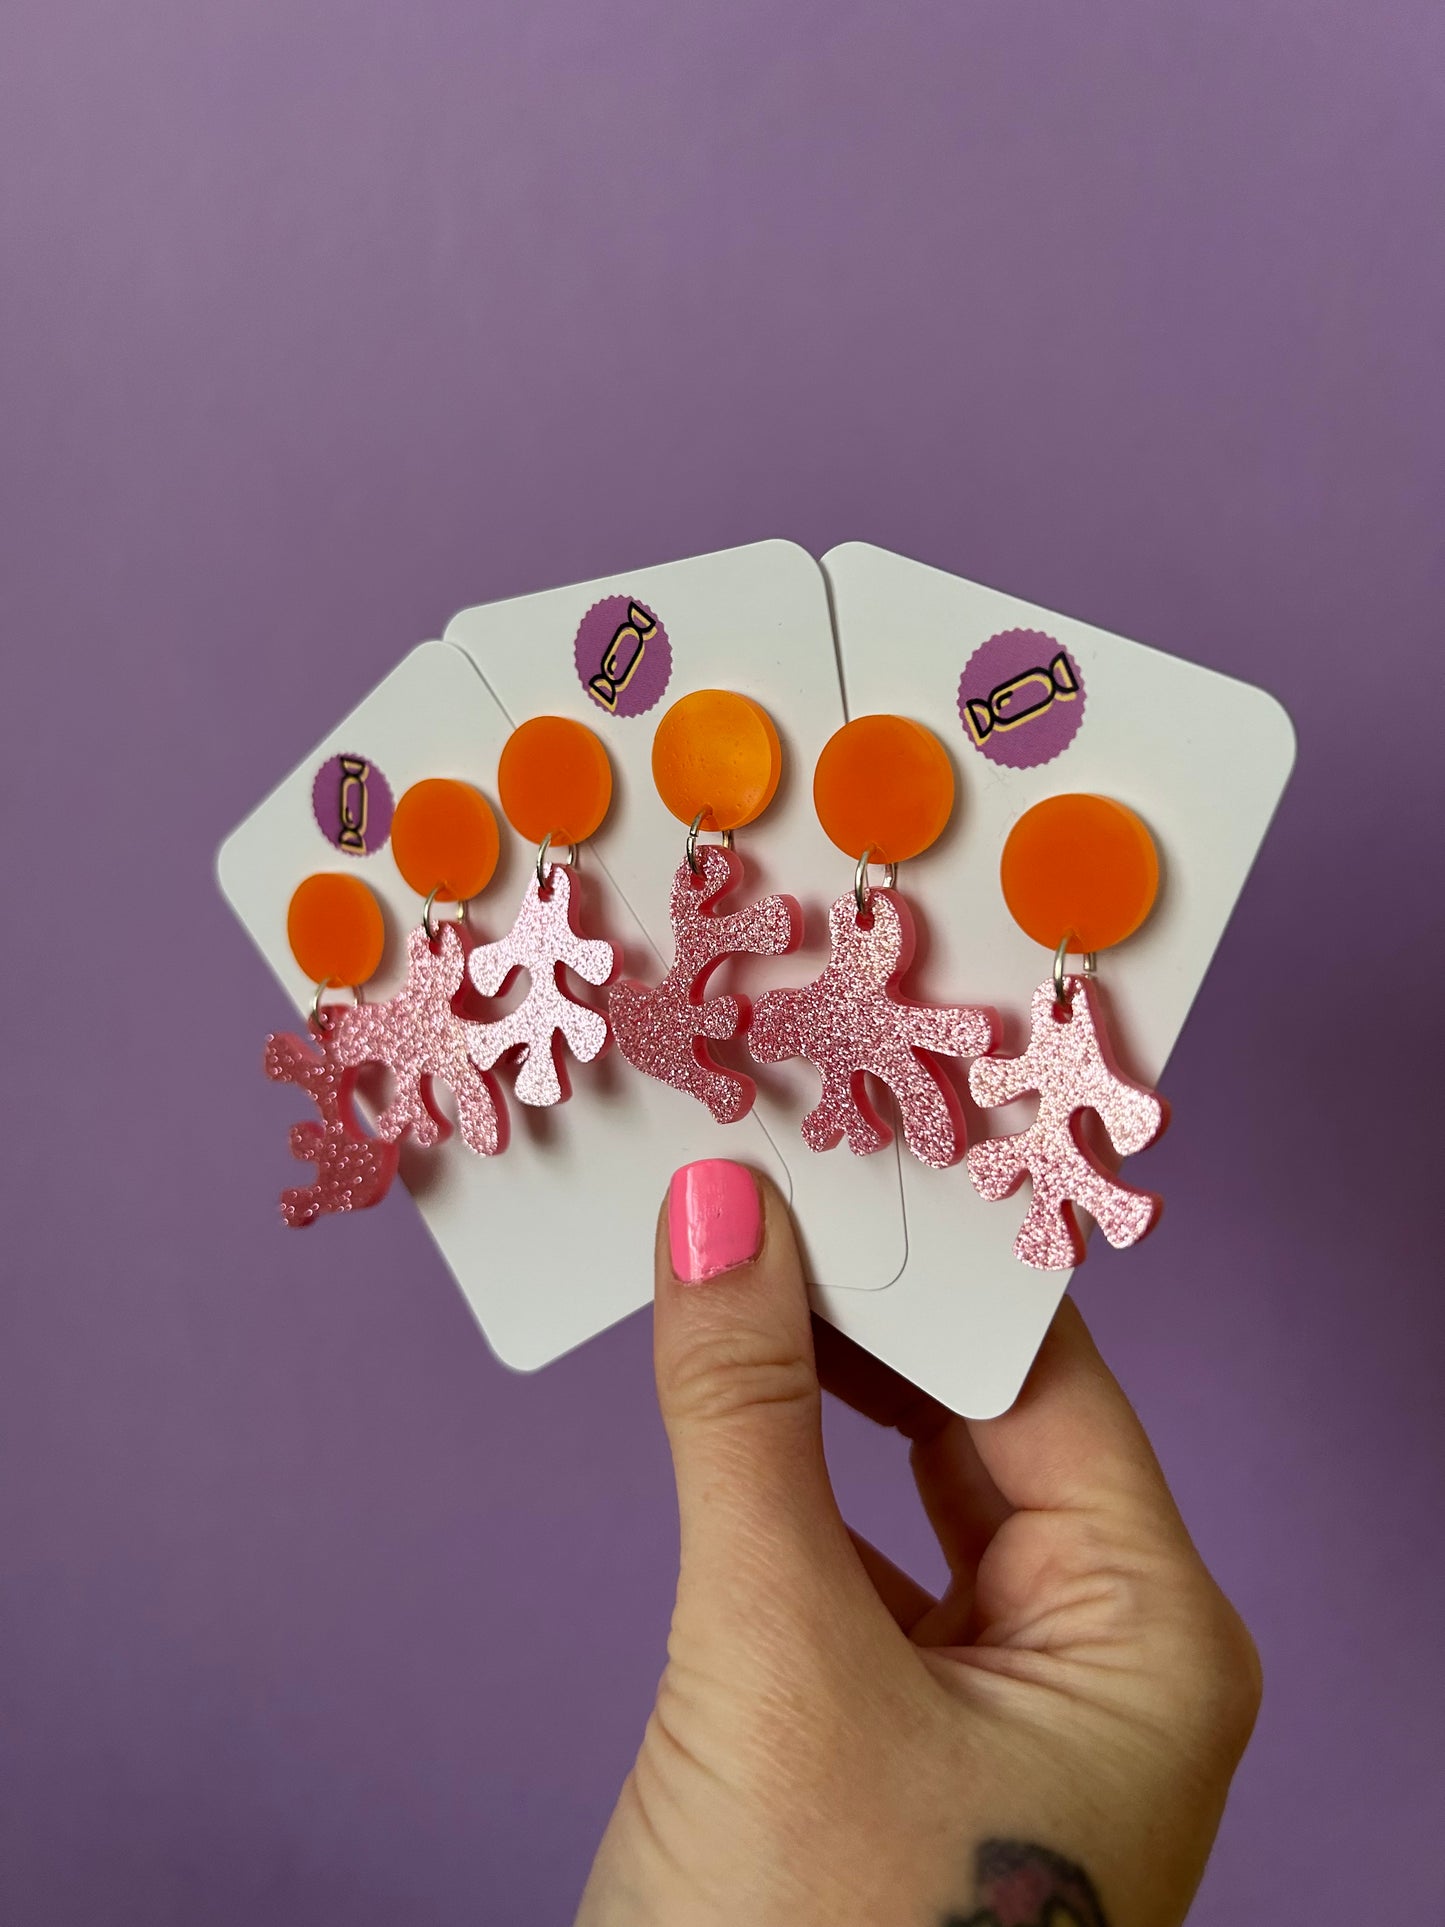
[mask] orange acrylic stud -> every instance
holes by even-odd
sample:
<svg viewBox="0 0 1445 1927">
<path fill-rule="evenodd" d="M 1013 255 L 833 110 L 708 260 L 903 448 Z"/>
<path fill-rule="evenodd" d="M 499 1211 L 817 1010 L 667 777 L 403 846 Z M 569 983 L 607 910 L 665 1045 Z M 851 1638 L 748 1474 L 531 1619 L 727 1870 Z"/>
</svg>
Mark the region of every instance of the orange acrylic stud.
<svg viewBox="0 0 1445 1927">
<path fill-rule="evenodd" d="M 431 777 L 411 786 L 397 802 L 391 825 L 392 854 L 403 878 L 417 894 L 432 901 L 464 902 L 481 893 L 495 872 L 500 846 L 497 819 L 485 796 L 471 784 L 456 779 Z"/>
<path fill-rule="evenodd" d="M 521 724 L 510 736 L 501 755 L 498 773 L 498 790 L 503 812 L 518 835 L 539 846 L 545 840 L 576 847 L 592 835 L 604 820 L 611 800 L 612 776 L 606 749 L 593 731 L 572 719 L 542 715 Z"/>
<path fill-rule="evenodd" d="M 814 779 L 814 804 L 819 821 L 832 842 L 848 855 L 861 859 L 866 849 L 875 862 L 895 864 L 918 855 L 932 844 L 946 827 L 956 798 L 953 767 L 943 745 L 927 728 L 901 716 L 870 715 L 848 722 L 829 739 L 818 758 Z"/>
<path fill-rule="evenodd" d="M 1063 944 L 1074 953 L 1092 953 L 1116 945 L 1134 932 L 1148 916 L 1157 895 L 1159 873 L 1157 853 L 1147 826 L 1134 811 L 1111 799 L 1091 794 L 1064 794 L 1039 802 L 1018 819 L 1008 837 L 1001 858 L 1001 887 L 1010 912 L 1024 933 L 1051 950 Z"/>
<path fill-rule="evenodd" d="M 359 877 L 320 872 L 304 879 L 292 896 L 287 915 L 287 936 L 294 956 L 303 973 L 317 985 L 359 986 L 372 978 L 380 963 L 386 937 L 381 909 L 370 888 Z"/>
<path fill-rule="evenodd" d="M 656 728 L 652 752 L 652 772 L 658 793 L 668 810 L 682 823 L 710 831 L 729 832 L 753 822 L 771 803 L 780 779 L 782 759 L 779 735 L 768 713 L 748 696 L 709 688 L 689 693 L 671 706 Z"/>
</svg>

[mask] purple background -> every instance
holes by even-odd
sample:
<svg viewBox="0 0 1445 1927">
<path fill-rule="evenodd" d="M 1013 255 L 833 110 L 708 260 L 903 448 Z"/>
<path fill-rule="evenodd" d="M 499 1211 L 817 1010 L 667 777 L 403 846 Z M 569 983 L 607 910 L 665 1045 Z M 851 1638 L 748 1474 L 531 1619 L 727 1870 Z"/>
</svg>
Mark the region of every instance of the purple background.
<svg viewBox="0 0 1445 1927">
<path fill-rule="evenodd" d="M 1150 1426 L 1203 1548 L 1260 1637 L 1267 1701 L 1194 1922 L 1434 1920 L 1441 1788 L 1440 1239 L 1435 1177 L 1442 924 L 1434 845 L 1441 752 L 1445 19 L 1437 0 L 845 4 L 422 0 L 9 0 L 0 27 L 0 558 L 6 1134 L 0 1341 L 0 1917 L 26 1927 L 553 1923 L 567 1919 L 662 1662 L 675 1528 L 641 1318 L 532 1380 L 496 1366 L 402 1197 L 365 1222 L 288 1237 L 274 1221 L 290 1101 L 260 1077 L 260 1039 L 284 1006 L 211 883 L 216 841 L 351 702 L 459 606 L 777 533 L 813 547 L 867 537 L 1272 687 L 1299 720 L 1300 770 L 1167 1077 L 1176 1122 L 1148 1167 L 1171 1208 L 1144 1252 L 1091 1260 L 1080 1297 Z M 899 1453 L 844 1417 L 831 1430 L 849 1513 L 897 1555 L 932 1570 Z"/>
</svg>

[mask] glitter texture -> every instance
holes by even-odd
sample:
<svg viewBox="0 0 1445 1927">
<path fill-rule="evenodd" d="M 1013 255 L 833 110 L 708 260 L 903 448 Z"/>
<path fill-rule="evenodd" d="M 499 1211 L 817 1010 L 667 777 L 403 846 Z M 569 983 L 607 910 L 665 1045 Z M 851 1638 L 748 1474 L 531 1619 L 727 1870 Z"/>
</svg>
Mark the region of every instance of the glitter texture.
<svg viewBox="0 0 1445 1927">
<path fill-rule="evenodd" d="M 292 1228 L 306 1227 L 322 1214 L 360 1209 L 376 1204 L 385 1194 L 397 1167 L 398 1153 L 396 1145 L 366 1136 L 357 1125 L 350 1103 L 355 1071 L 341 1062 L 337 1052 L 337 1025 L 324 1018 L 327 1027 L 319 1035 L 319 1056 L 299 1036 L 280 1034 L 267 1037 L 264 1056 L 265 1074 L 275 1082 L 293 1084 L 314 1100 L 322 1121 L 308 1120 L 291 1126 L 289 1141 L 293 1157 L 317 1165 L 313 1183 L 283 1191 L 279 1202 L 283 1221 Z"/>
<path fill-rule="evenodd" d="M 451 1007 L 465 977 L 466 959 L 460 928 L 449 922 L 441 926 L 435 949 L 421 926 L 409 933 L 407 982 L 391 1001 L 344 1011 L 336 1020 L 338 1058 L 348 1066 L 377 1063 L 390 1069 L 396 1080 L 396 1095 L 377 1120 L 377 1135 L 394 1142 L 409 1128 L 419 1146 L 435 1145 L 448 1129 L 429 1104 L 429 1080 L 437 1077 L 449 1085 L 456 1098 L 460 1135 L 472 1152 L 491 1156 L 505 1146 L 505 1122 L 489 1080 L 468 1058 L 465 1026 Z"/>
<path fill-rule="evenodd" d="M 704 996 L 707 979 L 720 962 L 733 955 L 782 955 L 793 947 L 802 917 L 795 901 L 771 894 L 742 910 L 719 916 L 711 906 L 742 879 L 742 862 L 727 849 L 711 845 L 696 849 L 697 875 L 684 860 L 673 878 L 669 911 L 675 939 L 674 961 L 655 990 L 628 979 L 613 986 L 608 1000 L 612 1030 L 621 1054 L 639 1070 L 702 1101 L 719 1123 L 735 1122 L 751 1110 L 757 1090 L 752 1078 L 717 1064 L 707 1049 L 707 1042 L 732 1040 L 748 1027 L 748 999 L 735 995 Z"/>
<path fill-rule="evenodd" d="M 892 890 L 875 889 L 861 918 L 852 892 L 836 901 L 830 909 L 831 960 L 816 981 L 800 989 L 767 991 L 757 1002 L 748 1036 L 749 1049 L 763 1063 L 801 1056 L 813 1063 L 822 1077 L 822 1099 L 802 1122 L 803 1137 L 814 1151 L 827 1150 L 844 1138 L 855 1155 L 875 1152 L 891 1141 L 892 1132 L 871 1106 L 863 1077 L 873 1075 L 890 1089 L 897 1103 L 905 1141 L 920 1161 L 941 1169 L 956 1161 L 964 1142 L 962 1117 L 953 1092 L 920 1052 L 970 1058 L 988 1050 L 994 1038 L 994 1013 L 980 1008 L 926 1006 L 897 997 L 892 986 L 910 962 L 914 943 L 913 920 L 905 902 Z"/>
<path fill-rule="evenodd" d="M 563 965 L 596 987 L 608 982 L 615 967 L 615 951 L 608 942 L 583 937 L 572 924 L 573 874 L 568 866 L 556 863 L 549 868 L 545 894 L 532 876 L 512 929 L 504 939 L 473 948 L 467 966 L 472 985 L 485 996 L 497 995 L 518 968 L 527 971 L 530 981 L 527 997 L 514 1011 L 494 1022 L 463 1022 L 468 1054 L 479 1069 L 488 1070 L 511 1048 L 523 1047 L 514 1089 L 519 1100 L 531 1106 L 553 1105 L 569 1095 L 557 1054 L 559 1036 L 579 1061 L 592 1062 L 607 1044 L 608 1026 L 602 1014 L 567 995 L 559 974 Z"/>
<path fill-rule="evenodd" d="M 980 1143 L 968 1152 L 969 1175 L 984 1198 L 997 1201 L 1013 1194 L 1026 1174 L 1031 1179 L 1032 1201 L 1014 1244 L 1016 1258 L 1037 1270 L 1067 1269 L 1083 1260 L 1085 1251 L 1072 1207 L 1076 1203 L 1088 1211 L 1113 1246 L 1126 1247 L 1141 1239 L 1157 1219 L 1162 1200 L 1119 1183 L 1077 1141 L 1072 1122 L 1086 1108 L 1098 1115 L 1118 1156 L 1144 1149 L 1163 1129 L 1166 1108 L 1155 1094 L 1123 1078 L 1112 1062 L 1100 1010 L 1086 978 L 1066 977 L 1067 1014 L 1059 1015 L 1052 978 L 1032 994 L 1030 1043 L 1022 1056 L 979 1060 L 970 1069 L 970 1090 L 978 1105 L 994 1108 L 1032 1091 L 1039 1094 L 1038 1116 L 1024 1131 Z"/>
</svg>

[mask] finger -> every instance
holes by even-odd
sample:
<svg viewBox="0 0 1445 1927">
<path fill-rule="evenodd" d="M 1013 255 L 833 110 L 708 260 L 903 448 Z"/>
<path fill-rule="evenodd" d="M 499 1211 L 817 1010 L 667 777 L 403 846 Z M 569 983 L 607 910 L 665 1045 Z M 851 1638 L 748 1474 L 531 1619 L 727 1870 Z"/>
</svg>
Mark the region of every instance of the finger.
<svg viewBox="0 0 1445 1927">
<path fill-rule="evenodd" d="M 928 1591 L 855 1530 L 849 1528 L 849 1534 L 864 1570 L 883 1604 L 903 1632 L 910 1633 L 936 1609 L 938 1603 Z"/>
<path fill-rule="evenodd" d="M 654 1350 L 659 1399 L 674 1461 L 681 1525 L 684 1588 L 701 1590 L 712 1626 L 728 1613 L 749 1623 L 761 1614 L 823 1612 L 839 1590 L 872 1599 L 836 1503 L 824 1461 L 819 1394 L 807 1298 L 789 1212 L 775 1189 L 738 1164 L 713 1160 L 685 1167 L 674 1175 L 658 1236 Z"/>
<path fill-rule="evenodd" d="M 1183 1530 L 1161 1469 L 1135 1412 L 1099 1353 L 1075 1303 L 1064 1298 L 1015 1405 L 1000 1417 L 969 1423 L 984 1469 L 1015 1508 L 1034 1510 L 1083 1509 L 1145 1514 Z"/>
<path fill-rule="evenodd" d="M 922 1648 L 954 1648 L 972 1643 L 976 1581 L 973 1575 L 959 1575 L 941 1599 L 910 1628 L 910 1637 L 915 1646 Z"/>
<path fill-rule="evenodd" d="M 910 1460 L 919 1495 L 951 1573 L 971 1577 L 984 1551 L 1011 1510 L 984 1466 L 966 1421 L 824 1321 L 815 1318 L 814 1333 L 820 1383 L 860 1414 L 900 1432 L 910 1443 Z"/>
<path fill-rule="evenodd" d="M 899 1431 L 911 1440 L 950 1415 L 940 1403 L 824 1319 L 813 1318 L 813 1337 L 819 1378 L 824 1388 L 873 1422 Z"/>
</svg>

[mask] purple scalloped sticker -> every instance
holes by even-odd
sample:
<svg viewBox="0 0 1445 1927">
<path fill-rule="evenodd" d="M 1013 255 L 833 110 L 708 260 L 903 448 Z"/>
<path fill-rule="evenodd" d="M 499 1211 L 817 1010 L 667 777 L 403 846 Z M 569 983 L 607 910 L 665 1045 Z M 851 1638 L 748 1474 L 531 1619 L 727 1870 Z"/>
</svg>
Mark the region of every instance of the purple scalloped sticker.
<svg viewBox="0 0 1445 1927">
<path fill-rule="evenodd" d="M 314 815 L 323 835 L 337 848 L 350 855 L 365 856 L 383 848 L 389 836 L 394 807 L 391 789 L 384 775 L 368 758 L 340 754 L 325 761 L 313 780 L 312 799 Z"/>
<path fill-rule="evenodd" d="M 1016 629 L 993 634 L 972 653 L 959 681 L 958 707 L 965 733 L 978 752 L 997 764 L 1023 769 L 1053 760 L 1071 744 L 1081 725 L 1085 706 L 1084 680 L 1077 660 L 1055 639 L 1040 631 Z"/>
<path fill-rule="evenodd" d="M 655 612 L 636 598 L 623 594 L 603 598 L 585 613 L 575 638 L 576 671 L 589 698 L 610 715 L 622 717 L 638 716 L 653 707 L 665 693 L 672 671 L 672 652 L 664 625 Z"/>
</svg>

